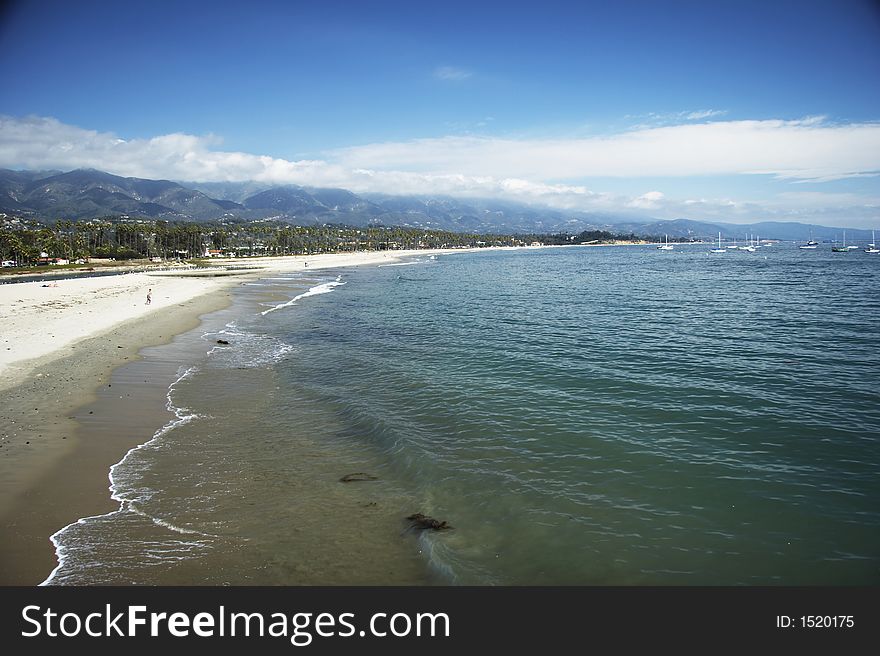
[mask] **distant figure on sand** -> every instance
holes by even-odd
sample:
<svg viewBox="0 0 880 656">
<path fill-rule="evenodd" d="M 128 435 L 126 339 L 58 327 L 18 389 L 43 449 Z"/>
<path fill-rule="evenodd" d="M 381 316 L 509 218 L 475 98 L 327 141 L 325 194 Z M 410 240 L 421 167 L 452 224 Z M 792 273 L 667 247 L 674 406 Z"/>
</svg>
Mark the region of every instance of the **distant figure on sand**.
<svg viewBox="0 0 880 656">
<path fill-rule="evenodd" d="M 148 305 L 151 304 L 151 295 L 152 291 L 153 290 L 149 289 L 146 296 L 146 303 L 144 304 Z"/>
</svg>

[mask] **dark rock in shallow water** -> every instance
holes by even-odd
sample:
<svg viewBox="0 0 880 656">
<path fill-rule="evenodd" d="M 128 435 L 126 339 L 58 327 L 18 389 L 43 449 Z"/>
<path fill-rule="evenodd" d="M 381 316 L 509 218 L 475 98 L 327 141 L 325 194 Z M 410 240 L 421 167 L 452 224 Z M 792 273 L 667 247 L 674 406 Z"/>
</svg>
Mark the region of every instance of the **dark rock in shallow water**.
<svg viewBox="0 0 880 656">
<path fill-rule="evenodd" d="M 448 521 L 442 521 L 426 516 L 421 513 L 417 513 L 406 517 L 411 523 L 413 528 L 420 530 L 424 530 L 428 529 L 435 530 L 446 530 L 454 528 L 446 522 Z"/>
<path fill-rule="evenodd" d="M 217 340 L 217 344 L 226 345 L 230 344 L 229 343 L 227 340 L 219 339 Z"/>
<path fill-rule="evenodd" d="M 378 480 L 378 477 L 372 475 L 367 473 L 360 472 L 346 475 L 340 478 L 340 482 L 349 483 L 347 482 L 366 481 L 371 481 Z"/>
</svg>

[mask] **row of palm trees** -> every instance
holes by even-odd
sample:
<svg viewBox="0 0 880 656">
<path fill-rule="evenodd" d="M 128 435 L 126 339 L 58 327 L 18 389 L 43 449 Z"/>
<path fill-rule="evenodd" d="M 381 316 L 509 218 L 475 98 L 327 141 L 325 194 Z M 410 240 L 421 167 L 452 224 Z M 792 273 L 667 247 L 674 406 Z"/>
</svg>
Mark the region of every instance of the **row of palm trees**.
<svg viewBox="0 0 880 656">
<path fill-rule="evenodd" d="M 187 259 L 202 257 L 210 250 L 242 256 L 303 254 L 366 250 L 465 247 L 492 245 L 521 245 L 533 239 L 508 235 L 479 235 L 401 227 L 368 226 L 360 227 L 332 225 L 298 226 L 268 222 L 250 223 L 215 223 L 211 224 L 123 219 L 108 217 L 89 221 L 58 220 L 52 225 L 8 225 L 0 229 L 0 252 L 4 261 L 11 260 L 19 264 L 32 263 L 43 257 L 73 260 L 93 258 L 138 259 L 142 258 Z"/>
</svg>

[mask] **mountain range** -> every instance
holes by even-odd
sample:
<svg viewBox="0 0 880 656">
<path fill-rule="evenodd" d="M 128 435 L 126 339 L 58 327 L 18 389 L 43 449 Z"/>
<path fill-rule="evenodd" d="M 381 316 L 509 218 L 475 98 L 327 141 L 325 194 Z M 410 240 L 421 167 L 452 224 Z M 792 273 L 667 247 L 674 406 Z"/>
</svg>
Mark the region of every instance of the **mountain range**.
<svg viewBox="0 0 880 656">
<path fill-rule="evenodd" d="M 330 224 L 399 226 L 460 232 L 533 234 L 601 230 L 622 234 L 712 239 L 720 232 L 725 239 L 745 239 L 749 233 L 770 239 L 797 240 L 838 240 L 842 229 L 801 223 L 771 222 L 743 225 L 682 219 L 663 221 L 553 209 L 494 199 L 461 199 L 445 196 L 400 196 L 381 194 L 357 194 L 337 188 L 308 188 L 292 185 L 275 186 L 256 182 L 220 183 L 189 183 L 118 176 L 92 169 L 78 169 L 69 172 L 0 170 L 0 214 L 51 222 L 58 219 L 83 220 L 107 216 L 203 222 L 273 220 L 299 225 Z M 868 230 L 847 230 L 849 240 L 866 240 L 871 236 Z"/>
</svg>

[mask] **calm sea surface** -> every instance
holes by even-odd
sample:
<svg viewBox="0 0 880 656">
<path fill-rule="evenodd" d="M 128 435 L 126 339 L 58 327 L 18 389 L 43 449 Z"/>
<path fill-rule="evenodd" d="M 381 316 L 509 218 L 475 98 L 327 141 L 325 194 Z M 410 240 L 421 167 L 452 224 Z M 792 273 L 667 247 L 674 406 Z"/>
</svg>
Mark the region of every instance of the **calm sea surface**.
<svg viewBox="0 0 880 656">
<path fill-rule="evenodd" d="M 169 421 L 152 442 L 131 452 L 111 473 L 120 512 L 83 520 L 54 536 L 63 560 L 51 583 L 342 584 L 567 584 L 646 585 L 879 584 L 880 565 L 880 257 L 858 251 L 842 254 L 778 245 L 749 252 L 708 253 L 709 245 L 692 245 L 666 252 L 647 247 L 531 249 L 422 257 L 397 265 L 278 275 L 239 287 L 233 307 L 209 317 L 199 331 L 180 337 L 189 355 L 169 393 Z M 454 530 L 420 533 L 408 528 L 405 516 L 417 512 L 450 522 Z M 361 471 L 378 480 L 342 483 L 339 477 Z"/>
</svg>

